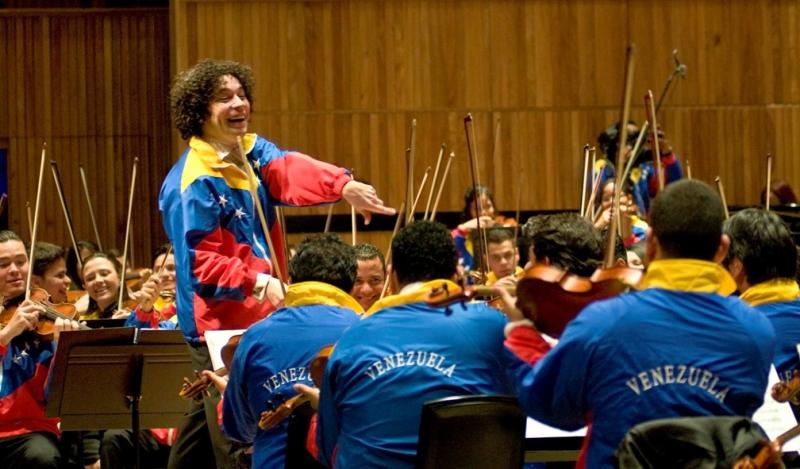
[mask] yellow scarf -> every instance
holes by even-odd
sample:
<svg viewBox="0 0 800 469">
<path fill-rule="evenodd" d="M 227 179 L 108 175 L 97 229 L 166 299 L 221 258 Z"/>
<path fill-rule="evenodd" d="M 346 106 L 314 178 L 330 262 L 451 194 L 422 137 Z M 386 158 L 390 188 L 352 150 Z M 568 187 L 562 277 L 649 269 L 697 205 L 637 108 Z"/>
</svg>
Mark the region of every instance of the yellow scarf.
<svg viewBox="0 0 800 469">
<path fill-rule="evenodd" d="M 736 289 L 735 282 L 729 273 L 718 264 L 712 262 L 693 259 L 665 259 L 653 261 L 649 266 L 641 285 L 640 289 L 654 288 L 701 293 L 717 293 L 724 296 L 731 295 Z"/>
<path fill-rule="evenodd" d="M 320 304 L 324 305 L 337 306 L 348 308 L 360 315 L 364 313 L 363 309 L 357 301 L 344 291 L 332 285 L 321 282 L 311 281 L 289 284 L 284 301 L 285 306 L 292 306 L 315 305 Z"/>
<path fill-rule="evenodd" d="M 461 287 L 452 281 L 443 279 L 438 279 L 423 283 L 419 288 L 407 293 L 394 295 L 386 297 L 374 303 L 370 309 L 365 313 L 365 317 L 374 314 L 379 311 L 386 308 L 424 301 L 428 300 L 431 290 L 445 286 L 450 295 L 461 293 Z"/>
<path fill-rule="evenodd" d="M 780 278 L 760 283 L 751 287 L 741 294 L 740 298 L 744 301 L 752 306 L 797 300 L 800 296 L 800 287 L 795 280 L 784 278 Z"/>
<path fill-rule="evenodd" d="M 497 277 L 494 272 L 490 271 L 487 275 L 486 286 L 491 286 L 498 281 Z M 520 267 L 516 265 L 515 272 L 511 275 L 519 275 L 524 270 Z"/>
</svg>

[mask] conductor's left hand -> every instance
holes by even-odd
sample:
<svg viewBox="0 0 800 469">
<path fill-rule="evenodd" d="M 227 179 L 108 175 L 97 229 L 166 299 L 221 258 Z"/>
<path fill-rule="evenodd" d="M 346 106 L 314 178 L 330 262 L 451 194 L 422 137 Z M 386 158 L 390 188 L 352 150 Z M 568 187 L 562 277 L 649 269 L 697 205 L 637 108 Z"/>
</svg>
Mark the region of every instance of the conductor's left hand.
<svg viewBox="0 0 800 469">
<path fill-rule="evenodd" d="M 375 189 L 370 185 L 353 180 L 344 185 L 342 192 L 342 196 L 353 208 L 364 216 L 366 225 L 370 223 L 372 213 L 387 215 L 394 215 L 397 211 L 393 208 L 385 206 L 382 200 L 378 197 Z"/>
</svg>

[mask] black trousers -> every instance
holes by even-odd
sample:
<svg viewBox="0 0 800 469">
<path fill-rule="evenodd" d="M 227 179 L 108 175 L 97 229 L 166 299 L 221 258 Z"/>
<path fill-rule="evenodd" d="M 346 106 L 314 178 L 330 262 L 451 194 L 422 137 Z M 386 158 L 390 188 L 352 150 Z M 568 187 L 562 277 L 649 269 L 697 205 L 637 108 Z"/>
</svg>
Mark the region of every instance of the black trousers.
<svg viewBox="0 0 800 469">
<path fill-rule="evenodd" d="M 214 386 L 209 386 L 210 395 L 198 403 L 192 400 L 188 411 L 179 422 L 177 439 L 173 445 L 169 457 L 168 469 L 226 469 L 236 467 L 234 459 L 231 455 L 232 445 L 222 434 L 217 419 L 217 405 L 220 400 L 220 395 Z M 213 370 L 208 349 L 205 344 L 188 344 L 194 370 Z"/>
<path fill-rule="evenodd" d="M 134 450 L 133 431 L 120 429 L 105 430 L 100 448 L 101 467 L 105 468 L 124 469 L 134 469 L 136 465 L 136 457 Z M 151 433 L 145 430 L 139 432 L 139 438 L 141 461 L 141 467 L 149 469 L 162 469 L 167 466 L 170 450 L 170 446 L 160 444 Z"/>
<path fill-rule="evenodd" d="M 35 432 L 22 435 L 0 439 L 0 467 L 7 469 L 56 469 L 60 468 L 62 461 L 58 440 L 55 435 L 45 432 Z"/>
</svg>

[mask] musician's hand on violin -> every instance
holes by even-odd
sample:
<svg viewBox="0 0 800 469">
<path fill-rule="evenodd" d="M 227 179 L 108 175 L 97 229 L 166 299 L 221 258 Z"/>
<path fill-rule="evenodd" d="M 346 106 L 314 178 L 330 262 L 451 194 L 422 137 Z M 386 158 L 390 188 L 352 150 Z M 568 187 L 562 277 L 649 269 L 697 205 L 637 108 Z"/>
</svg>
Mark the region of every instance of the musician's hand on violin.
<svg viewBox="0 0 800 469">
<path fill-rule="evenodd" d="M 0 329 L 0 344 L 4 345 L 8 345 L 12 339 L 27 331 L 36 329 L 42 307 L 27 299 L 19 305 L 16 312 L 6 326 Z"/>
<path fill-rule="evenodd" d="M 516 277 L 511 276 L 498 280 L 493 286 L 493 290 L 502 300 L 503 304 L 501 310 L 511 322 L 526 319 L 523 314 L 516 306 L 517 299 L 509 293 L 507 288 L 504 288 L 509 285 L 516 285 L 517 281 Z"/>
<path fill-rule="evenodd" d="M 477 217 L 463 223 L 458 226 L 459 229 L 464 232 L 470 232 L 476 229 L 478 225 L 478 221 Z M 482 228 L 488 228 L 494 225 L 495 221 L 492 217 L 486 216 L 481 216 L 479 221 Z"/>
<path fill-rule="evenodd" d="M 611 218 L 612 208 L 610 207 L 600 212 L 595 219 L 594 224 L 595 228 L 599 230 L 603 229 L 610 224 Z"/>
<path fill-rule="evenodd" d="M 206 377 L 215 387 L 220 393 L 220 394 L 224 394 L 228 383 L 228 376 L 220 376 L 212 371 L 208 370 L 203 370 L 201 375 Z"/>
<path fill-rule="evenodd" d="M 59 340 L 60 333 L 64 331 L 79 330 L 81 325 L 77 321 L 61 318 L 56 318 L 54 322 L 54 331 L 53 336 L 55 341 Z"/>
<path fill-rule="evenodd" d="M 134 293 L 132 295 L 138 304 L 141 311 L 147 313 L 151 311 L 154 303 L 157 299 L 161 290 L 160 285 L 160 280 L 155 276 L 150 276 L 146 282 L 142 285 L 141 289 Z"/>
<path fill-rule="evenodd" d="M 292 387 L 295 391 L 308 397 L 312 408 L 316 410 L 318 408 L 319 402 L 320 391 L 318 388 L 309 386 L 304 384 L 296 384 Z"/>
<path fill-rule="evenodd" d="M 397 211 L 393 208 L 385 206 L 383 201 L 377 195 L 376 191 L 373 186 L 354 180 L 350 180 L 344 187 L 342 191 L 342 198 L 346 200 L 353 208 L 364 216 L 365 224 L 370 224 L 372 213 L 387 215 L 394 215 Z"/>
<path fill-rule="evenodd" d="M 126 319 L 130 316 L 131 312 L 132 311 L 122 308 L 124 309 L 118 309 L 114 311 L 111 317 L 111 319 Z"/>
</svg>

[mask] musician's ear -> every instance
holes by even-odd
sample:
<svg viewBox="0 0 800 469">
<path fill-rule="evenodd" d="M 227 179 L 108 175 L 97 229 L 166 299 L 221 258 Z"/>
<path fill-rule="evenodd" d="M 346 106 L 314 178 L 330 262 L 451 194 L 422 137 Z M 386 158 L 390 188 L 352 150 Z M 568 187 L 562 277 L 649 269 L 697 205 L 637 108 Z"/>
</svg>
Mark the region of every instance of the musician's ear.
<svg viewBox="0 0 800 469">
<path fill-rule="evenodd" d="M 730 237 L 726 234 L 721 234 L 720 241 L 713 259 L 713 262 L 717 263 L 721 263 L 726 257 L 730 246 Z"/>
<path fill-rule="evenodd" d="M 650 262 L 659 258 L 660 247 L 656 238 L 653 232 L 652 228 L 648 227 L 646 231 L 645 250 L 645 259 L 643 259 L 644 266 L 648 266 Z"/>
<path fill-rule="evenodd" d="M 743 264 L 739 258 L 735 257 L 728 262 L 726 267 L 729 272 L 737 285 L 738 291 L 743 292 L 749 288 L 749 284 L 747 284 L 746 279 L 746 273 Z"/>
</svg>

